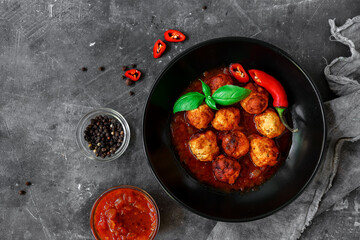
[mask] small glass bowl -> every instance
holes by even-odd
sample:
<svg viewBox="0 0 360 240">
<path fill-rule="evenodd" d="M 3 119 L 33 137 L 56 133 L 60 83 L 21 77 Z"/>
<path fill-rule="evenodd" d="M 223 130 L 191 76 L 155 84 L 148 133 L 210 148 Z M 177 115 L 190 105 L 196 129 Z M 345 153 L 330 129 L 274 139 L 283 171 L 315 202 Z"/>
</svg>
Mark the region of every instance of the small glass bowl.
<svg viewBox="0 0 360 240">
<path fill-rule="evenodd" d="M 97 235 L 94 222 L 95 214 L 97 207 L 101 199 L 105 196 L 112 191 L 119 189 L 130 189 L 134 190 L 146 198 L 154 207 L 156 211 L 157 216 L 156 220 L 157 222 L 155 230 L 153 231 L 148 240 L 153 240 L 157 234 L 160 226 L 160 214 L 159 209 L 154 199 L 144 190 L 134 186 L 128 185 L 120 185 L 108 189 L 101 194 L 96 200 L 92 207 L 91 213 L 90 216 L 90 225 L 92 233 L 96 240 L 101 240 L 101 238 Z"/>
<path fill-rule="evenodd" d="M 106 162 L 114 160 L 120 157 L 124 153 L 127 148 L 129 144 L 130 138 L 130 129 L 128 124 L 125 118 L 121 114 L 114 110 L 109 108 L 99 108 L 88 113 L 82 117 L 77 126 L 76 133 L 76 139 L 78 147 L 79 147 L 84 155 L 89 158 L 95 160 L 102 162 Z M 87 126 L 91 123 L 91 119 L 92 119 L 99 115 L 104 115 L 115 119 L 119 121 L 122 127 L 124 132 L 124 136 L 122 144 L 115 153 L 108 157 L 102 158 L 95 155 L 93 151 L 89 149 L 88 144 L 84 137 L 84 132 Z"/>
</svg>

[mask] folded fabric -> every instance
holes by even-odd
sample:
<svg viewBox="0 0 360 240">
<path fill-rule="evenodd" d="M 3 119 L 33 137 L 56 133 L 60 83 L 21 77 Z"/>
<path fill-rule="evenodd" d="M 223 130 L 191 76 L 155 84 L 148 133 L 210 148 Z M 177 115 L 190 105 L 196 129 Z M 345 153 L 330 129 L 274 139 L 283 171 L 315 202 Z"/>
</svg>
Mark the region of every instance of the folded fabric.
<svg viewBox="0 0 360 240">
<path fill-rule="evenodd" d="M 295 239 L 299 238 L 304 230 L 311 222 L 318 212 L 324 211 L 360 185 L 360 170 L 358 163 L 360 155 L 360 151 L 352 152 L 341 151 L 343 144 L 349 141 L 354 142 L 360 139 L 360 86 L 359 82 L 360 76 L 360 55 L 357 49 L 356 43 L 360 44 L 360 16 L 347 20 L 343 26 L 339 27 L 335 26 L 334 20 L 329 20 L 332 37 L 337 41 L 349 46 L 352 55 L 348 58 L 340 57 L 334 60 L 325 68 L 324 72 L 330 87 L 339 97 L 331 101 L 325 103 L 325 111 L 328 128 L 328 137 L 322 163 L 317 174 L 303 193 L 292 203 L 277 213 L 266 218 L 251 222 L 231 224 L 229 223 L 217 223 L 208 237 L 208 240 L 224 239 Z M 337 174 L 339 164 L 346 166 Z M 335 175 L 337 176 L 336 181 L 332 187 Z M 323 200 L 319 209 L 319 204 L 323 197 Z"/>
</svg>

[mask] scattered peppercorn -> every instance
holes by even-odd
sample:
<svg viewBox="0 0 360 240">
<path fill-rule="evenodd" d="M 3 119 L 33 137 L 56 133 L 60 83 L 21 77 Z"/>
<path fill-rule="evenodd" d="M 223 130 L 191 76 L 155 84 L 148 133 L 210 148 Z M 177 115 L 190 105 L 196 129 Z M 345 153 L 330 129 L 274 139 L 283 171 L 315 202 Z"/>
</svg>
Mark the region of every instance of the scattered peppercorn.
<svg viewBox="0 0 360 240">
<path fill-rule="evenodd" d="M 131 86 L 134 82 L 132 80 L 128 79 L 126 81 L 126 85 L 129 86 Z"/>
<path fill-rule="evenodd" d="M 123 66 L 122 69 L 124 71 L 128 70 L 127 69 L 127 66 Z"/>
<path fill-rule="evenodd" d="M 201 8 L 204 10 L 208 9 L 207 8 L 207 6 L 205 5 Z"/>
<path fill-rule="evenodd" d="M 28 181 L 26 182 L 25 183 L 26 186 L 31 186 L 32 184 L 32 183 Z"/>
<path fill-rule="evenodd" d="M 126 79 L 126 76 L 122 75 L 122 79 Z"/>
<path fill-rule="evenodd" d="M 129 93 L 130 96 L 133 96 L 135 93 L 131 91 Z"/>
<path fill-rule="evenodd" d="M 98 71 L 105 71 L 105 67 L 104 66 L 100 66 L 98 69 L 100 70 Z"/>
<path fill-rule="evenodd" d="M 122 144 L 124 137 L 124 133 L 123 128 L 119 121 L 113 118 L 104 115 L 99 115 L 92 119 L 91 119 L 90 123 L 87 127 L 84 132 L 84 139 L 88 142 L 88 146 L 90 150 L 94 152 L 95 156 L 104 158 L 113 154 L 117 151 Z"/>
<path fill-rule="evenodd" d="M 136 68 L 138 66 L 135 64 L 130 65 L 133 67 L 131 68 Z"/>
<path fill-rule="evenodd" d="M 81 69 L 84 73 L 85 72 L 88 70 L 86 67 L 82 67 Z"/>
<path fill-rule="evenodd" d="M 20 195 L 25 195 L 26 193 L 26 191 L 22 190 L 21 190 L 17 193 Z"/>
</svg>

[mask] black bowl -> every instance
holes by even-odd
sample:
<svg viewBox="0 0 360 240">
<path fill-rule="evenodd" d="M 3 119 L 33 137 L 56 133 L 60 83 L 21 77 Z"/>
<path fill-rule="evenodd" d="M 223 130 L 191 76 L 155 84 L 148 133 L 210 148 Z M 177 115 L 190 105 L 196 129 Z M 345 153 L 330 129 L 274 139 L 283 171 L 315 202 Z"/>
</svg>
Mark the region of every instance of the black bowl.
<svg viewBox="0 0 360 240">
<path fill-rule="evenodd" d="M 313 177 L 320 163 L 326 137 L 326 126 L 322 101 L 315 85 L 309 77 L 294 60 L 282 50 L 267 43 L 254 39 L 235 37 L 229 37 L 210 40 L 192 47 L 173 59 L 158 77 L 147 101 L 143 121 L 143 133 L 144 145 L 149 163 L 156 177 L 167 193 L 181 204 L 195 213 L 205 217 L 221 221 L 237 222 L 255 220 L 269 215 L 282 208 L 294 200 L 305 188 Z M 292 135 L 292 144 L 288 157 L 285 162 L 273 176 L 256 190 L 245 193 L 239 192 L 222 192 L 197 181 L 185 170 L 177 158 L 172 146 L 169 126 L 172 114 L 172 108 L 176 100 L 184 89 L 197 77 L 207 70 L 226 65 L 234 62 L 240 62 L 247 69 L 260 69 L 276 77 L 282 84 L 287 92 L 291 114 L 294 126 L 299 128 L 299 132 Z"/>
</svg>

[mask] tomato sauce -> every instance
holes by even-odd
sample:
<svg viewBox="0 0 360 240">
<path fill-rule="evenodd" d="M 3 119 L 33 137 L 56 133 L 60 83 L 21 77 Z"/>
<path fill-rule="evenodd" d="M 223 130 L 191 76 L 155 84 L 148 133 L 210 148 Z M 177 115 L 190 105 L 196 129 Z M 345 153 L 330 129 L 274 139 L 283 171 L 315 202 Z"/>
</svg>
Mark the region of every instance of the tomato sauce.
<svg viewBox="0 0 360 240">
<path fill-rule="evenodd" d="M 291 131 L 285 130 L 283 134 L 278 137 L 273 139 L 275 142 L 280 152 L 277 164 L 271 167 L 258 167 L 252 163 L 249 153 L 239 159 L 237 159 L 241 166 L 240 174 L 233 185 L 225 182 L 218 181 L 214 176 L 212 169 L 212 162 L 203 162 L 198 160 L 191 152 L 188 143 L 193 134 L 204 131 L 211 130 L 217 135 L 218 146 L 221 146 L 221 141 L 223 132 L 217 130 L 211 127 L 211 123 L 207 129 L 199 130 L 188 123 L 185 117 L 185 112 L 179 112 L 173 115 L 170 126 L 171 130 L 173 144 L 176 150 L 178 157 L 182 164 L 193 177 L 199 181 L 213 187 L 227 191 L 244 191 L 253 190 L 275 174 L 278 169 L 286 159 L 291 145 Z M 241 113 L 240 130 L 247 136 L 253 134 L 257 134 L 261 135 L 256 129 L 253 119 L 255 115 L 250 114 L 243 110 L 239 103 L 230 106 L 240 109 Z M 218 68 L 205 73 L 201 78 L 203 81 L 220 73 L 230 75 L 227 68 Z M 201 83 L 196 78 L 183 93 L 192 92 L 196 91 L 202 93 Z M 244 86 L 247 84 L 242 84 L 233 79 L 235 85 Z M 226 155 L 220 147 L 220 154 Z M 272 101 L 270 96 L 269 106 L 272 106 Z M 217 105 L 219 109 L 222 107 Z"/>
<path fill-rule="evenodd" d="M 93 217 L 93 232 L 97 239 L 106 240 L 131 239 L 144 240 L 153 239 L 158 226 L 158 214 L 156 208 L 149 198 L 138 190 L 127 188 L 119 188 L 111 191 L 102 196 L 98 201 Z"/>
</svg>

